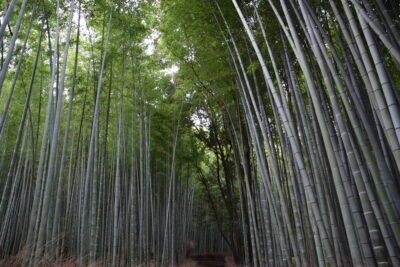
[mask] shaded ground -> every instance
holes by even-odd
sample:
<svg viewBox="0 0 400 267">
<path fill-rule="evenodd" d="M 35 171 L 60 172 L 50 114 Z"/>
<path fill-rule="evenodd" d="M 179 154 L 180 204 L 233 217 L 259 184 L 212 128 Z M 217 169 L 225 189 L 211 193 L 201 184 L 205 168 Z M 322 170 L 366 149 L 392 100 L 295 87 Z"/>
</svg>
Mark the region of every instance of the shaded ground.
<svg viewBox="0 0 400 267">
<path fill-rule="evenodd" d="M 240 267 L 234 263 L 232 256 L 224 254 L 214 253 L 209 253 L 207 254 L 203 254 L 193 255 L 182 264 L 178 267 Z M 39 263 L 39 267 L 77 267 L 79 266 L 77 261 L 73 259 L 67 259 L 54 261 L 44 257 Z M 6 259 L 0 260 L 0 267 L 25 267 L 23 258 L 17 255 Z M 88 265 L 88 267 L 105 267 L 108 265 L 101 262 L 96 262 Z M 141 267 L 154 267 L 157 265 L 153 264 L 139 265 Z"/>
<path fill-rule="evenodd" d="M 210 253 L 208 254 L 200 254 L 191 256 L 190 259 L 183 264 L 183 267 L 237 267 L 237 266 L 234 262 L 232 257 L 224 254 Z"/>
</svg>

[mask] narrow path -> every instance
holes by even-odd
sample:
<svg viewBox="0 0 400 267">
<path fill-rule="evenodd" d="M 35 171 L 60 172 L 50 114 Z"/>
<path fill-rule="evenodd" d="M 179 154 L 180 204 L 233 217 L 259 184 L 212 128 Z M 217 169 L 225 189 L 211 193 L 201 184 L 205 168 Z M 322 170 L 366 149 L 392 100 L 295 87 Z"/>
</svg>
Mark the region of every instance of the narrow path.
<svg viewBox="0 0 400 267">
<path fill-rule="evenodd" d="M 211 253 L 209 254 L 203 254 L 195 255 L 191 256 L 191 258 L 195 263 L 196 261 L 196 267 L 233 267 L 237 266 L 233 263 L 233 260 L 229 256 L 222 254 Z"/>
</svg>

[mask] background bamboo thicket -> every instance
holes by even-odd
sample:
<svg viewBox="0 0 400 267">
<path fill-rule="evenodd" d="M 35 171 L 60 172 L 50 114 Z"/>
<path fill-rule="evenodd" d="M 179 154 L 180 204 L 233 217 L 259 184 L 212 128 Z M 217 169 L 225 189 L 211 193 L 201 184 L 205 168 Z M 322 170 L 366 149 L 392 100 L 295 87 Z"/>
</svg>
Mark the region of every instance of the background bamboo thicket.
<svg viewBox="0 0 400 267">
<path fill-rule="evenodd" d="M 190 254 L 230 253 L 238 264 L 253 266 L 399 266 L 400 261 L 400 3 L 395 0 L 351 0 L 329 1 L 307 0 L 100 0 L 96 1 L 82 0 L 3 0 L 0 5 L 0 264 L 10 265 L 15 257 L 21 266 L 37 266 L 69 260 L 78 265 L 131 266 L 154 264 L 164 266 L 182 265 Z"/>
</svg>

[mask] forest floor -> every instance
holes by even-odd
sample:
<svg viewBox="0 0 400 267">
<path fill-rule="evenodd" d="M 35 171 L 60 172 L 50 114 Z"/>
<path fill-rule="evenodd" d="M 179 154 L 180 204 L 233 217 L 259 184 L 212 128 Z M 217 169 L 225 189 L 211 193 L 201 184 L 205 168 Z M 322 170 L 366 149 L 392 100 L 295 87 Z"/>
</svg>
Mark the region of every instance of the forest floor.
<svg viewBox="0 0 400 267">
<path fill-rule="evenodd" d="M 210 253 L 208 254 L 199 254 L 191 256 L 191 257 L 183 262 L 179 267 L 241 267 L 235 264 L 232 256 L 224 254 L 216 253 Z M 78 263 L 76 261 L 69 259 L 58 261 L 52 261 L 45 258 L 39 264 L 40 267 L 77 267 Z M 6 259 L 0 260 L 0 267 L 22 267 L 24 266 L 22 257 L 16 256 Z M 106 264 L 99 262 L 97 263 L 93 263 L 88 265 L 88 267 L 103 267 L 107 266 Z M 156 265 L 150 264 L 151 267 Z M 144 267 L 144 264 L 139 266 Z"/>
<path fill-rule="evenodd" d="M 234 262 L 233 257 L 225 254 L 209 253 L 211 254 L 200 254 L 191 256 L 182 266 L 183 267 L 238 267 Z"/>
</svg>

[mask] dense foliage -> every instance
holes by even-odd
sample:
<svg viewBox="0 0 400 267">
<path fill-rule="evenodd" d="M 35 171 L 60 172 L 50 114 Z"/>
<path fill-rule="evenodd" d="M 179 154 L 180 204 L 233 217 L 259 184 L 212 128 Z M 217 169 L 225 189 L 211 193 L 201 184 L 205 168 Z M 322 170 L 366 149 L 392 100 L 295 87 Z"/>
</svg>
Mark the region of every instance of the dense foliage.
<svg viewBox="0 0 400 267">
<path fill-rule="evenodd" d="M 0 67 L 0 256 L 6 262 L 17 255 L 23 266 L 36 266 L 51 261 L 71 259 L 82 265 L 93 263 L 107 266 L 149 264 L 173 265 L 182 263 L 192 239 L 198 252 L 225 252 L 233 254 L 237 262 L 254 266 L 376 266 L 400 265 L 400 3 L 395 0 L 351 0 L 329 1 L 303 0 L 95 0 L 42 1 L 10 0 L 0 4 Z"/>
</svg>

